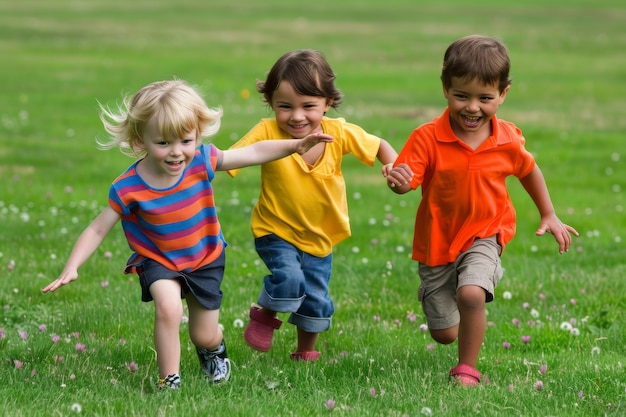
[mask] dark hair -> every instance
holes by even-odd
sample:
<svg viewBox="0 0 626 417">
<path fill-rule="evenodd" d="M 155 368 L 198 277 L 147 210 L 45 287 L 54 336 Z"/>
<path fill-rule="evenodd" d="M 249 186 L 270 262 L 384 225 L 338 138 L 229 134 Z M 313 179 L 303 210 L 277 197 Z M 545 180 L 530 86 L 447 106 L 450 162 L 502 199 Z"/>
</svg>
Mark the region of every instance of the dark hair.
<svg viewBox="0 0 626 417">
<path fill-rule="evenodd" d="M 297 93 L 302 95 L 332 99 L 332 107 L 337 109 L 343 98 L 343 94 L 334 86 L 335 75 L 324 56 L 318 51 L 307 49 L 290 51 L 279 58 L 270 70 L 265 81 L 257 81 L 257 91 L 263 95 L 264 101 L 271 104 L 274 91 L 278 88 L 280 82 L 285 81 L 289 82 Z"/>
<path fill-rule="evenodd" d="M 500 40 L 492 37 L 477 35 L 470 35 L 457 40 L 448 47 L 444 55 L 441 78 L 444 88 L 450 88 L 452 77 L 467 80 L 476 79 L 485 84 L 497 84 L 501 92 L 513 82 L 509 76 L 510 66 L 510 59 L 506 48 Z"/>
</svg>

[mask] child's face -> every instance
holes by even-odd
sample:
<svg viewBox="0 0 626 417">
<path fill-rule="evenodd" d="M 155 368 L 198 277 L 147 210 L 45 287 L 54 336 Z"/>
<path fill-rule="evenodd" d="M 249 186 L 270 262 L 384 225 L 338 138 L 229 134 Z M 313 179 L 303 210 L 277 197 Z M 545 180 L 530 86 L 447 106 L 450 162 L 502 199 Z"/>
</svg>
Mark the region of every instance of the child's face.
<svg viewBox="0 0 626 417">
<path fill-rule="evenodd" d="M 484 134 L 486 137 L 491 135 L 491 127 L 490 122 L 499 107 L 504 101 L 509 88 L 508 86 L 501 94 L 497 84 L 489 85 L 485 85 L 476 79 L 469 81 L 459 78 L 453 77 L 449 88 L 444 88 L 444 95 L 447 99 L 453 128 L 457 134 Z"/>
<path fill-rule="evenodd" d="M 330 108 L 332 101 L 322 97 L 308 96 L 298 95 L 289 82 L 282 81 L 274 93 L 270 104 L 273 110 L 280 129 L 284 131 L 290 136 L 297 139 L 303 138 L 312 133 L 320 131 L 320 124 L 325 112 Z"/>
<path fill-rule="evenodd" d="M 167 140 L 163 138 L 157 127 L 155 119 L 151 119 L 148 123 L 142 136 L 142 146 L 146 152 L 146 156 L 142 162 L 142 170 L 152 178 L 166 180 L 174 178 L 177 179 L 189 164 L 195 155 L 197 142 L 195 129 L 187 133 L 180 138 Z"/>
</svg>

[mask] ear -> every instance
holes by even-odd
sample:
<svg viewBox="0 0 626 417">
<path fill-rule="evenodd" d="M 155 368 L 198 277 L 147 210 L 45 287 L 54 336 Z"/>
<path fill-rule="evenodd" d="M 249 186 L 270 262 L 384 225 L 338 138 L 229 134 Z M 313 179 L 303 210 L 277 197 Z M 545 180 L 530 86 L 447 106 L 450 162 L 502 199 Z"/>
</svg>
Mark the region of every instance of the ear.
<svg viewBox="0 0 626 417">
<path fill-rule="evenodd" d="M 324 112 L 325 114 L 331 108 L 334 101 L 332 98 L 330 98 L 326 100 L 326 104 Z"/>
<path fill-rule="evenodd" d="M 500 94 L 500 99 L 499 104 L 501 105 L 504 103 L 506 96 L 510 89 L 510 86 L 507 86 Z"/>
</svg>

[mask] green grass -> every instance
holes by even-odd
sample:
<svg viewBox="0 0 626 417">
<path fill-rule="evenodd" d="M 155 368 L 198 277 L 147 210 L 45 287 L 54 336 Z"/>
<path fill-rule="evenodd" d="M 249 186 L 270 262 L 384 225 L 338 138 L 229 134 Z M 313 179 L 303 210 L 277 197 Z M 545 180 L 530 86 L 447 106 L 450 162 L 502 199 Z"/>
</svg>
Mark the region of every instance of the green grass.
<svg viewBox="0 0 626 417">
<path fill-rule="evenodd" d="M 27 0 L 0 3 L 0 49 L 2 56 L 0 107 L 0 320 L 0 411 L 7 416 L 48 416 L 87 415 L 274 416 L 363 415 L 380 416 L 466 416 L 617 416 L 626 414 L 625 237 L 624 191 L 626 187 L 623 103 L 626 92 L 626 7 L 621 0 L 570 0 L 511 2 L 480 0 L 471 4 L 457 0 L 417 2 L 413 0 L 284 2 L 276 0 L 91 1 L 87 2 Z M 122 92 L 132 92 L 152 81 L 178 76 L 202 87 L 210 104 L 224 107 L 223 128 L 213 142 L 226 148 L 268 113 L 253 87 L 283 52 L 308 46 L 323 51 L 338 75 L 337 84 L 347 97 L 336 113 L 384 137 L 399 150 L 412 129 L 440 113 L 445 105 L 438 78 L 443 53 L 450 41 L 473 32 L 503 37 L 511 53 L 514 84 L 498 116 L 517 123 L 544 172 L 560 218 L 582 232 L 569 254 L 559 256 L 552 237 L 534 237 L 539 215 L 519 183 L 511 180 L 511 193 L 518 212 L 518 234 L 503 256 L 505 276 L 489 309 L 489 326 L 478 366 L 490 382 L 472 390 L 451 388 L 445 375 L 456 360 L 456 346 L 437 346 L 419 327 L 425 321 L 417 299 L 417 264 L 409 259 L 413 220 L 420 192 L 399 196 L 388 191 L 375 168 L 370 170 L 348 157 L 345 163 L 353 236 L 336 247 L 331 292 L 337 307 L 332 328 L 320 337 L 321 360 L 313 364 L 292 363 L 287 356 L 295 347 L 295 329 L 287 323 L 277 334 L 272 352 L 263 355 L 247 348 L 235 320 L 243 319 L 258 293 L 265 270 L 254 251 L 248 216 L 258 192 L 258 168 L 247 168 L 234 180 L 222 173 L 215 181 L 220 217 L 229 246 L 221 318 L 234 367 L 232 380 L 224 386 L 209 387 L 201 376 L 184 324 L 181 329 L 183 390 L 159 393 L 154 387 L 157 371 L 152 339 L 153 305 L 141 302 L 138 280 L 121 273 L 129 249 L 118 228 L 81 270 L 80 280 L 49 296 L 40 292 L 61 270 L 76 237 L 105 204 L 110 182 L 132 162 L 118 152 L 97 150 L 94 138 L 104 134 L 97 116 L 97 102 L 116 104 Z M 577 329 L 577 336 L 564 329 L 568 323 Z M 326 406 L 331 398 L 336 403 L 331 413 Z"/>
</svg>

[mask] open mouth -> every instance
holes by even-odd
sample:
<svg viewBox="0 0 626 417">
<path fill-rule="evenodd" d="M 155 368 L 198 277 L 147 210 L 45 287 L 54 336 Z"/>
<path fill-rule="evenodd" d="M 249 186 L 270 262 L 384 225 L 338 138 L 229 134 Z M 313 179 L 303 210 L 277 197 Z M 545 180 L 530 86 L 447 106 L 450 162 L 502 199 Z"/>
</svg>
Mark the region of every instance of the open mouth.
<svg viewBox="0 0 626 417">
<path fill-rule="evenodd" d="M 472 116 L 462 115 L 462 119 L 465 125 L 469 127 L 474 127 L 478 126 L 482 117 L 476 116 Z"/>
</svg>

